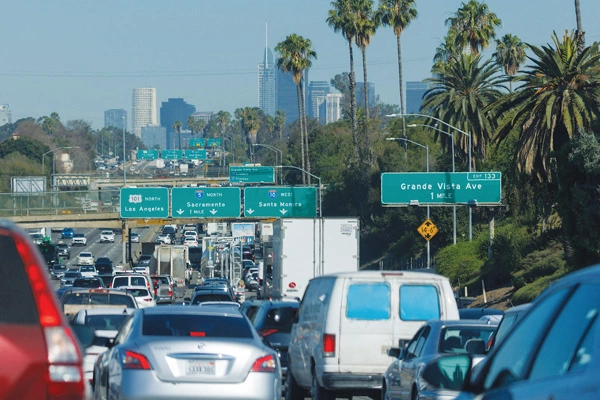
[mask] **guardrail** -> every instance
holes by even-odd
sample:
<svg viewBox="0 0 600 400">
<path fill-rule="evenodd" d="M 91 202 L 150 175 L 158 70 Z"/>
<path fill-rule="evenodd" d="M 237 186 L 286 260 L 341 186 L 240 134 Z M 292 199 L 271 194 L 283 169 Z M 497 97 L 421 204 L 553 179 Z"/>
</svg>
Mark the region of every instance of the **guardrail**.
<svg viewBox="0 0 600 400">
<path fill-rule="evenodd" d="M 21 217 L 76 214 L 101 213 L 118 213 L 120 210 L 120 190 L 96 190 L 94 191 L 67 191 L 24 193 L 0 193 L 0 217 Z"/>
</svg>

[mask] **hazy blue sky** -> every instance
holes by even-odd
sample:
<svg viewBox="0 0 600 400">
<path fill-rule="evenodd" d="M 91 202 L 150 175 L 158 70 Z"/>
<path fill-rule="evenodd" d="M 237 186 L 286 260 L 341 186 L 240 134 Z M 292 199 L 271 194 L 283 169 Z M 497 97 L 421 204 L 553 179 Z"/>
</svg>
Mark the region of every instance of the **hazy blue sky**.
<svg viewBox="0 0 600 400">
<path fill-rule="evenodd" d="M 133 87 L 156 87 L 158 107 L 170 97 L 181 97 L 201 111 L 234 110 L 239 107 L 258 105 L 257 65 L 262 59 L 265 43 L 265 21 L 269 29 L 269 45 L 271 49 L 288 34 L 296 33 L 311 39 L 318 56 L 310 73 L 310 80 L 328 80 L 336 74 L 349 70 L 347 42 L 325 23 L 331 1 L 321 0 L 7 0 L 2 6 L 0 80 L 0 104 L 10 104 L 14 121 L 23 117 L 39 117 L 57 111 L 63 121 L 82 119 L 91 123 L 94 130 L 103 127 L 103 111 L 112 108 L 125 108 L 131 115 L 131 93 Z M 497 32 L 498 38 L 507 33 L 515 34 L 527 43 L 542 45 L 550 43 L 553 30 L 559 33 L 576 28 L 574 0 L 487 0 L 488 7 L 502 19 L 502 26 Z M 448 30 L 444 22 L 461 6 L 462 0 L 417 0 L 419 15 L 402 36 L 405 82 L 428 78 L 434 52 Z M 390 28 L 380 28 L 367 51 L 369 80 L 376 84 L 376 93 L 384 103 L 399 104 L 396 39 Z M 582 20 L 588 44 L 600 39 L 600 0 L 581 0 Z M 354 55 L 358 82 L 362 81 L 361 52 L 356 48 Z"/>
</svg>

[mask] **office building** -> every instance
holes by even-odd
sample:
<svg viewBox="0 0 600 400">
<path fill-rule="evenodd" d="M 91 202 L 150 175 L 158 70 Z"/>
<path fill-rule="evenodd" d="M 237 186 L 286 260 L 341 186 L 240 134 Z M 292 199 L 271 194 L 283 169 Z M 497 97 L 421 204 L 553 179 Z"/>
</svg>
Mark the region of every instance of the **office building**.
<svg viewBox="0 0 600 400">
<path fill-rule="evenodd" d="M 12 118 L 11 111 L 9 105 L 10 104 L 0 104 L 0 126 L 13 123 L 12 122 Z"/>
<path fill-rule="evenodd" d="M 326 81 L 312 81 L 308 83 L 307 91 L 306 106 L 306 116 L 315 119 L 319 119 L 319 105 L 318 98 L 324 98 L 330 91 L 330 84 Z"/>
<path fill-rule="evenodd" d="M 286 123 L 293 124 L 298 118 L 298 104 L 296 84 L 293 79 L 291 72 L 284 72 L 277 68 L 276 75 L 276 110 L 283 110 L 286 115 Z"/>
<path fill-rule="evenodd" d="M 104 127 L 107 128 L 111 127 L 115 127 L 121 130 L 125 128 L 127 130 L 127 114 L 126 110 L 122 109 L 109 109 L 104 112 Z"/>
<path fill-rule="evenodd" d="M 212 118 L 214 113 L 213 112 L 206 111 L 202 112 L 196 112 L 191 115 L 196 119 L 200 119 L 204 120 L 205 124 L 208 124 L 209 122 Z"/>
<path fill-rule="evenodd" d="M 364 108 L 364 82 L 356 82 L 356 90 L 357 108 Z M 375 105 L 375 84 L 371 82 L 367 82 L 368 97 L 368 101 L 369 109 L 373 108 Z"/>
<path fill-rule="evenodd" d="M 263 110 L 266 115 L 274 116 L 276 111 L 276 73 L 277 67 L 274 62 L 273 54 L 268 47 L 268 33 L 267 26 L 265 23 L 265 31 L 266 35 L 265 40 L 265 51 L 262 63 L 258 65 L 258 102 L 259 108 Z"/>
<path fill-rule="evenodd" d="M 156 124 L 157 125 L 147 125 L 141 128 L 141 140 L 147 148 L 152 149 L 152 148 L 165 149 L 167 148 L 167 142 L 166 129 L 160 125 Z"/>
<path fill-rule="evenodd" d="M 406 81 L 406 113 L 418 113 L 421 108 L 423 97 L 428 88 L 428 84 L 424 82 L 420 81 Z"/>
<path fill-rule="evenodd" d="M 172 147 L 173 143 L 179 143 L 178 142 L 178 137 L 174 130 L 173 126 L 176 121 L 180 121 L 182 124 L 182 131 L 190 129 L 187 125 L 187 119 L 196 112 L 196 107 L 185 102 L 183 98 L 169 98 L 167 102 L 162 102 L 160 110 L 160 125 L 166 129 L 167 135 L 167 145 L 169 149 L 177 148 L 179 147 Z M 174 141 L 173 136 L 177 141 Z"/>
<path fill-rule="evenodd" d="M 148 125 L 156 125 L 157 123 L 156 88 L 134 88 L 132 96 L 132 133 L 141 139 L 141 127 Z"/>
<path fill-rule="evenodd" d="M 342 94 L 336 93 L 330 93 L 324 96 L 317 96 L 316 101 L 318 104 L 318 113 L 317 118 L 321 124 L 328 124 L 340 120 L 342 115 L 341 106 Z"/>
</svg>

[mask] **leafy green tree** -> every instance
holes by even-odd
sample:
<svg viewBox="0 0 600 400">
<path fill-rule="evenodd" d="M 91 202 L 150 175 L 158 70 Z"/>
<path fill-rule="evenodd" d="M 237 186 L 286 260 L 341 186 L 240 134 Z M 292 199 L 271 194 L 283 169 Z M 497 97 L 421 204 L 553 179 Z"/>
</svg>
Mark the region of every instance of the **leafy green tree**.
<svg viewBox="0 0 600 400">
<path fill-rule="evenodd" d="M 224 137 L 225 134 L 230 122 L 231 116 L 229 112 L 220 110 L 222 111 L 217 112 L 216 119 L 217 123 L 219 127 L 219 132 L 221 137 Z"/>
<path fill-rule="evenodd" d="M 361 49 L 363 65 L 364 103 L 366 119 L 369 119 L 368 86 L 367 70 L 366 53 L 366 49 L 380 24 L 379 14 L 373 10 L 373 0 L 353 0 L 353 6 L 356 17 L 356 32 L 355 41 L 357 46 Z"/>
<path fill-rule="evenodd" d="M 525 44 L 516 36 L 509 34 L 505 34 L 501 40 L 496 40 L 496 51 L 493 55 L 497 62 L 504 70 L 505 74 L 511 78 L 515 76 L 521 66 L 526 59 Z M 512 79 L 509 80 L 510 88 L 510 92 L 512 92 Z"/>
<path fill-rule="evenodd" d="M 485 160 L 488 144 L 492 138 L 495 127 L 495 115 L 489 110 L 489 106 L 501 98 L 503 86 L 501 84 L 502 80 L 499 74 L 499 67 L 490 60 L 485 61 L 480 65 L 481 57 L 463 54 L 457 62 L 450 64 L 436 76 L 425 80 L 431 84 L 424 96 L 422 109 L 427 110 L 429 114 L 470 134 L 472 142 L 473 160 L 468 160 L 469 146 L 468 136 L 458 133 L 458 147 L 454 151 L 469 163 L 477 159 Z M 448 143 L 448 135 L 442 135 L 442 143 Z M 427 125 L 434 125 L 435 121 L 428 121 Z"/>
<path fill-rule="evenodd" d="M 403 123 L 403 136 L 406 137 L 405 108 L 403 92 L 403 76 L 402 63 L 401 40 L 401 36 L 412 20 L 416 18 L 418 14 L 415 0 L 380 0 L 379 7 L 380 17 L 383 25 L 392 27 L 397 43 L 397 53 L 399 78 L 400 106 Z"/>
<path fill-rule="evenodd" d="M 495 38 L 495 28 L 501 26 L 501 20 L 497 17 L 495 13 L 491 12 L 487 4 L 478 2 L 477 0 L 471 0 L 467 3 L 462 3 L 461 7 L 454 16 L 447 19 L 445 24 L 450 25 L 450 30 L 453 31 L 457 47 L 462 49 L 468 46 L 472 54 L 476 56 L 483 50 L 488 47 L 490 40 Z"/>
<path fill-rule="evenodd" d="M 178 135 L 179 139 L 179 150 L 181 150 L 182 149 L 181 144 L 181 136 L 182 122 L 178 120 L 176 121 L 175 121 L 172 127 L 173 127 L 174 132 Z"/>
<path fill-rule="evenodd" d="M 540 181 L 552 180 L 551 174 L 552 164 L 556 154 L 570 139 L 578 128 L 588 132 L 598 117 L 600 108 L 600 98 L 597 93 L 600 88 L 600 55 L 598 42 L 591 45 L 578 55 L 576 42 L 573 34 L 565 33 L 561 40 L 554 32 L 552 37 L 553 45 L 547 45 L 540 48 L 528 44 L 534 56 L 528 58 L 533 64 L 515 80 L 522 83 L 519 88 L 495 107 L 500 118 L 496 139 L 499 143 L 504 140 L 514 131 L 519 137 L 515 162 L 517 170 L 536 177 Z"/>
<path fill-rule="evenodd" d="M 356 162 L 360 162 L 359 144 L 357 134 L 357 120 L 356 116 L 357 112 L 356 97 L 356 84 L 354 68 L 353 47 L 353 42 L 357 33 L 356 26 L 356 16 L 352 9 L 352 0 L 336 0 L 331 3 L 332 8 L 329 12 L 326 21 L 331 28 L 336 32 L 341 32 L 344 37 L 348 41 L 350 66 L 349 79 L 350 109 L 351 130 L 353 139 L 354 155 Z"/>
<path fill-rule="evenodd" d="M 303 76 L 305 71 L 311 67 L 312 63 L 312 59 L 316 59 L 317 55 L 312 48 L 312 41 L 296 34 L 292 34 L 287 36 L 283 42 L 278 43 L 275 49 L 279 56 L 277 60 L 277 64 L 278 68 L 285 72 L 291 72 L 292 76 L 297 88 L 297 92 L 300 124 L 302 143 L 302 168 L 310 173 L 310 158 L 308 150 L 308 132 L 306 128 L 306 116 L 304 106 Z M 308 181 L 310 184 L 310 175 L 308 175 Z M 303 172 L 303 182 L 305 177 Z"/>
<path fill-rule="evenodd" d="M 444 40 L 436 49 L 433 60 L 434 64 L 433 63 L 432 70 L 433 74 L 442 73 L 446 66 L 455 63 L 461 56 L 461 50 L 457 48 L 456 43 L 455 34 L 451 29 L 444 38 Z"/>
<path fill-rule="evenodd" d="M 258 111 L 258 108 L 245 107 L 244 109 L 240 108 L 235 110 L 235 117 L 239 120 L 241 128 L 244 133 L 248 147 L 247 145 L 248 156 L 250 160 L 253 160 L 253 148 L 252 144 L 257 143 L 257 134 L 260 128 L 261 122 Z"/>
</svg>

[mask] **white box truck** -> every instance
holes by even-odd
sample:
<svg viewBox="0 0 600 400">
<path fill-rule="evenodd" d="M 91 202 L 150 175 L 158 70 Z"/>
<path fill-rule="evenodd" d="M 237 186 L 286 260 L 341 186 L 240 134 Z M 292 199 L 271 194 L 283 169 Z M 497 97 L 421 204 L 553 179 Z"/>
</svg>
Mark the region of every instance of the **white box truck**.
<svg viewBox="0 0 600 400">
<path fill-rule="evenodd" d="M 189 264 L 188 247 L 183 245 L 161 245 L 156 247 L 155 252 L 155 256 L 157 264 L 157 274 L 170 274 L 178 288 L 185 289 L 189 276 L 188 273 Z"/>
<path fill-rule="evenodd" d="M 278 219 L 273 223 L 272 250 L 272 260 L 267 256 L 263 265 L 263 284 L 261 290 L 261 298 L 277 298 L 288 297 L 301 299 L 310 279 L 329 273 L 358 271 L 360 263 L 359 250 L 359 222 L 357 218 L 339 218 L 291 219 Z"/>
</svg>

